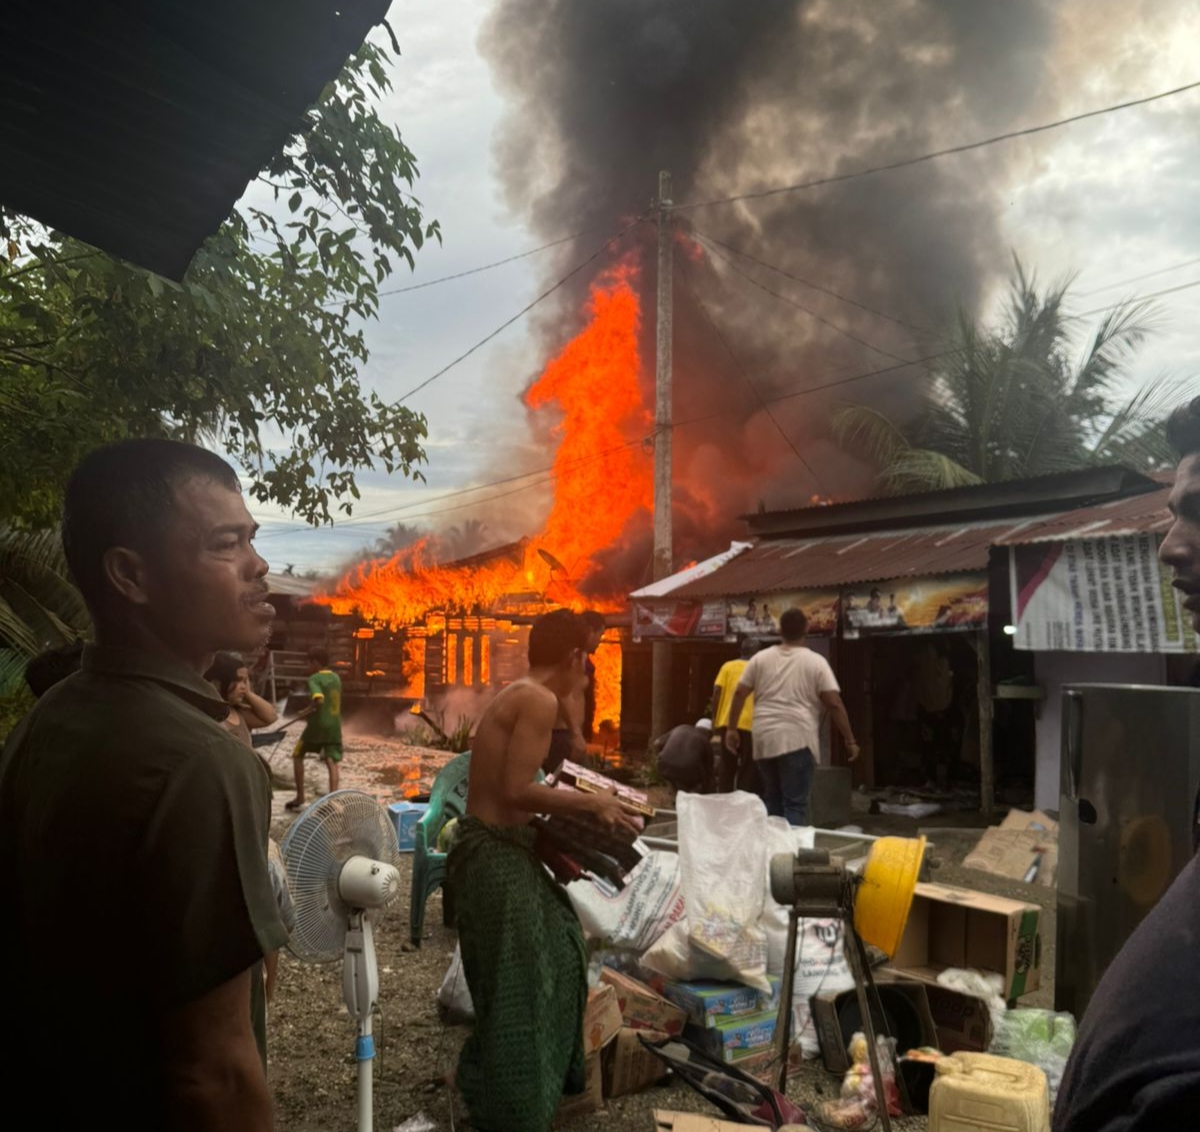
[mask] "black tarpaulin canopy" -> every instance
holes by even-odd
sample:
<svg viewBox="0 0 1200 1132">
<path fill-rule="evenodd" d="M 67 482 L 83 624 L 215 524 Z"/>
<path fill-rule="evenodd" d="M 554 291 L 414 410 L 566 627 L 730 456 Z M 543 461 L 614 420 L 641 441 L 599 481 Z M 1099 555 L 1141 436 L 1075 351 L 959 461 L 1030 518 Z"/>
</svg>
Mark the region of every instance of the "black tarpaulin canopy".
<svg viewBox="0 0 1200 1132">
<path fill-rule="evenodd" d="M 218 228 L 248 183 L 284 145 L 307 108 L 386 13 L 389 0 L 53 0 L 4 0 L 0 22 L 4 59 L 0 69 L 0 202 L 16 211 L 172 279 L 180 279 L 200 243 Z"/>
</svg>

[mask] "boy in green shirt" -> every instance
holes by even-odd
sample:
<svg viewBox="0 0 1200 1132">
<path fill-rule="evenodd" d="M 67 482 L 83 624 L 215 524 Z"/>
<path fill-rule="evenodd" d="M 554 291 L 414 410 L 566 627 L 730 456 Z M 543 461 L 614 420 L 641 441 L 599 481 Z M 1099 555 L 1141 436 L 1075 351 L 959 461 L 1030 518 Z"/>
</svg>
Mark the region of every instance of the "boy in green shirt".
<svg viewBox="0 0 1200 1132">
<path fill-rule="evenodd" d="M 338 765 L 342 759 L 341 701 L 342 689 L 340 677 L 329 668 L 329 657 L 326 649 L 314 648 L 307 654 L 312 668 L 307 682 L 311 703 L 302 715 L 309 717 L 305 729 L 293 753 L 293 759 L 296 797 L 287 803 L 285 808 L 290 811 L 297 811 L 305 807 L 305 781 L 304 756 L 312 752 L 323 759 L 329 774 L 329 793 L 337 791 L 339 778 Z"/>
</svg>

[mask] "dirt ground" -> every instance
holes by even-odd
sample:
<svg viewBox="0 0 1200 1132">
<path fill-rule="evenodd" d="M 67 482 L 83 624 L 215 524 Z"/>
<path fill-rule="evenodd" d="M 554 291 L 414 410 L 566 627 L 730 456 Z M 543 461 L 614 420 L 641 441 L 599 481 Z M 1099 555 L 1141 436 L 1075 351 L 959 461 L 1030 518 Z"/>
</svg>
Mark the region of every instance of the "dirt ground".
<svg viewBox="0 0 1200 1132">
<path fill-rule="evenodd" d="M 376 1129 L 389 1132 L 422 1112 L 439 1132 L 468 1128 L 465 1108 L 441 1081 L 452 1070 L 467 1030 L 441 1023 L 435 999 L 454 948 L 454 933 L 443 926 L 440 894 L 428 901 L 423 946 L 415 952 L 407 949 L 411 856 L 403 857 L 401 897 L 377 929 L 381 1014 L 377 1020 Z M 324 966 L 302 964 L 286 953 L 281 958 L 278 984 L 269 1017 L 269 1059 L 278 1128 L 292 1132 L 352 1127 L 355 1109 L 354 1030 L 342 1003 L 340 962 Z M 1022 1004 L 1049 1006 L 1054 959 L 1053 890 L 1004 880 L 961 867 L 960 862 L 978 838 L 979 829 L 931 828 L 923 824 L 939 863 L 933 879 L 1037 903 L 1042 907 L 1043 987 Z M 426 788 L 446 755 L 383 740 L 349 741 L 341 786 L 365 790 L 385 802 L 395 800 L 415 781 Z M 579 1132 L 652 1132 L 656 1107 L 714 1113 L 712 1107 L 686 1085 L 672 1084 L 609 1102 L 602 1112 L 576 1118 L 567 1126 Z M 814 1062 L 794 1078 L 789 1091 L 801 1105 L 820 1097 L 835 1096 L 840 1082 Z M 276 788 L 274 836 L 281 838 L 292 817 L 282 809 L 291 792 Z M 877 832 L 915 834 L 916 822 L 891 817 Z M 893 1122 L 903 1132 L 926 1129 L 924 1117 Z M 324 791 L 324 772 L 310 763 L 310 783 Z M 874 833 L 879 820 L 860 815 L 856 820 Z M 274 770 L 285 771 L 288 759 L 277 755 Z"/>
</svg>

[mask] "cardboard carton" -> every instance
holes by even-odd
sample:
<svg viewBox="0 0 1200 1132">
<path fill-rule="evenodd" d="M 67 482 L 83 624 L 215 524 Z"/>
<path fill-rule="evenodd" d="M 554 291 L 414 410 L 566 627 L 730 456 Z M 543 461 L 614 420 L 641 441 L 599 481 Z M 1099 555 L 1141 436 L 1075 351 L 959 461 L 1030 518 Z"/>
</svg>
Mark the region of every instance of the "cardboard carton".
<svg viewBox="0 0 1200 1132">
<path fill-rule="evenodd" d="M 939 973 L 948 967 L 970 968 L 999 973 L 1004 979 L 1004 997 L 1012 1001 L 1040 987 L 1040 910 L 1037 906 L 947 885 L 918 883 L 906 929 L 890 965 L 895 971 L 928 982 L 935 982 Z"/>
<path fill-rule="evenodd" d="M 649 1040 L 662 1040 L 670 1036 L 664 1033 L 623 1028 L 603 1051 L 601 1058 L 604 1096 L 610 1099 L 641 1091 L 664 1080 L 671 1072 L 666 1064 L 643 1046 L 639 1035 L 643 1035 Z"/>
<path fill-rule="evenodd" d="M 689 1030 L 689 1037 L 702 1045 L 711 1053 L 729 1063 L 735 1062 L 739 1055 L 770 1047 L 774 1039 L 776 1026 L 777 1014 L 771 1010 L 753 1014 L 716 1018 L 714 1024 L 703 1028 L 693 1025 Z"/>
<path fill-rule="evenodd" d="M 561 1125 L 582 1116 L 599 1110 L 603 1104 L 601 1053 L 597 1051 L 588 1055 L 585 1059 L 585 1087 L 583 1093 L 573 1096 L 564 1096 L 559 1103 L 555 1116 L 555 1125 Z"/>
<path fill-rule="evenodd" d="M 1058 824 L 1042 811 L 1029 812 L 1014 810 L 1009 813 L 999 826 L 985 830 L 977 846 L 964 860 L 964 866 L 1015 880 L 1025 880 L 1036 869 L 1035 881 L 1051 887 L 1056 883 Z"/>
<path fill-rule="evenodd" d="M 1008 830 L 1028 830 L 1042 833 L 1057 843 L 1058 835 L 1058 823 L 1052 818 L 1040 810 L 1028 811 L 1012 810 L 1006 816 L 998 828 Z"/>
<path fill-rule="evenodd" d="M 589 991 L 584 1017 L 584 1051 L 586 1056 L 598 1051 L 615 1037 L 622 1027 L 622 1019 L 616 990 L 605 983 Z"/>
<path fill-rule="evenodd" d="M 706 1115 L 694 1113 L 685 1113 L 667 1110 L 655 1110 L 655 1132 L 745 1132 L 746 1126 Z"/>
<path fill-rule="evenodd" d="M 662 986 L 662 995 L 683 1010 L 689 1023 L 702 1028 L 714 1026 L 718 1020 L 772 1010 L 778 1006 L 780 979 L 770 975 L 772 993 L 767 995 L 741 984 L 706 981 L 683 982 L 679 981 L 665 981 Z"/>
<path fill-rule="evenodd" d="M 685 1011 L 661 996 L 645 984 L 629 976 L 609 968 L 602 968 L 600 975 L 601 982 L 614 988 L 624 1025 L 632 1029 L 654 1030 L 674 1037 L 681 1033 L 687 1019 Z"/>
</svg>

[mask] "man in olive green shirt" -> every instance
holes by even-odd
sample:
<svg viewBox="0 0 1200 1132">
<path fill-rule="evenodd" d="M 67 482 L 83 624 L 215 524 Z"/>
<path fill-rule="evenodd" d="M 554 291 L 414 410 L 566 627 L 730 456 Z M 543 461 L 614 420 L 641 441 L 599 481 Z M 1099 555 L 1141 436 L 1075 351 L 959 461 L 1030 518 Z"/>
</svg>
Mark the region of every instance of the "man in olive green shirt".
<svg viewBox="0 0 1200 1132">
<path fill-rule="evenodd" d="M 267 859 L 269 781 L 259 761 L 218 724 L 228 709 L 202 677 L 218 648 L 253 650 L 265 643 L 274 611 L 265 600 L 267 566 L 252 547 L 256 526 L 245 508 L 236 474 L 218 455 L 189 445 L 146 439 L 102 448 L 82 461 L 67 489 L 63 533 L 68 562 L 92 613 L 97 643 L 85 650 L 81 670 L 50 689 L 12 735 L 0 760 L 0 903 L 7 919 L 0 940 L 10 1037 L 4 1061 L 14 1105 L 24 1093 L 56 1127 L 79 1128 L 107 1122 L 129 1132 L 181 1128 L 227 1132 L 268 1132 L 273 1122 L 265 1071 L 261 960 L 288 939 L 273 893 Z M 45 1045 L 67 1026 L 72 1052 L 67 1065 Z"/>
</svg>

